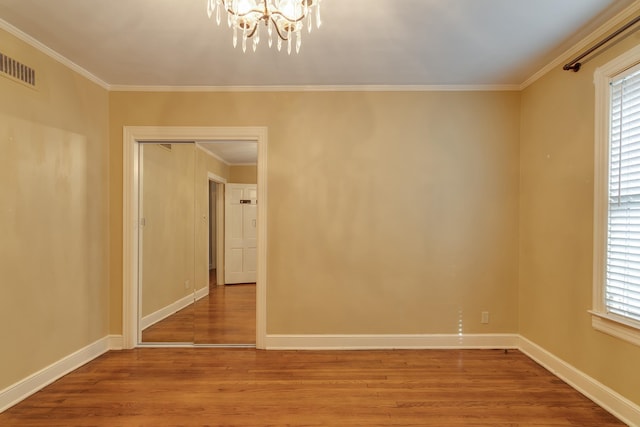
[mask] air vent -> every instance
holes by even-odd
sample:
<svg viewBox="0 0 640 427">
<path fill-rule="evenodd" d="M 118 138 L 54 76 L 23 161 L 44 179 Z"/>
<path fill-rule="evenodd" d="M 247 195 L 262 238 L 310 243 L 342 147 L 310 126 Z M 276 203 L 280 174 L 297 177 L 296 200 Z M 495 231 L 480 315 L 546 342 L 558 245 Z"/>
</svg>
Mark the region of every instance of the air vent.
<svg viewBox="0 0 640 427">
<path fill-rule="evenodd" d="M 0 52 L 0 75 L 2 75 L 14 79 L 31 87 L 36 87 L 36 74 L 34 69 L 25 65 L 18 61 Z"/>
</svg>

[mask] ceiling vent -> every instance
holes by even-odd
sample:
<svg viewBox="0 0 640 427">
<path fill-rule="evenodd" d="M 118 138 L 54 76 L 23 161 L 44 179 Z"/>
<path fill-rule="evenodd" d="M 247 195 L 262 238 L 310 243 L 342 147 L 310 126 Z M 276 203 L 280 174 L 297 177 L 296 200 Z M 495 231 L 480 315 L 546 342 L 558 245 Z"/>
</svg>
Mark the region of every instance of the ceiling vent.
<svg viewBox="0 0 640 427">
<path fill-rule="evenodd" d="M 36 74 L 34 69 L 0 52 L 0 75 L 2 75 L 18 81 L 31 87 L 36 87 Z"/>
</svg>

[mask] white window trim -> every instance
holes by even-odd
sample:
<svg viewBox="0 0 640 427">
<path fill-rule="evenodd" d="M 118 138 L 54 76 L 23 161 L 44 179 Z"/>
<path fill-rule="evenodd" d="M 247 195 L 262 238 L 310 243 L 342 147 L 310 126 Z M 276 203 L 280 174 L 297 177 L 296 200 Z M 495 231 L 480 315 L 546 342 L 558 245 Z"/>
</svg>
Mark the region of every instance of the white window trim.
<svg viewBox="0 0 640 427">
<path fill-rule="evenodd" d="M 593 278 L 593 309 L 588 312 L 592 314 L 592 325 L 595 329 L 640 346 L 640 323 L 606 311 L 604 294 L 606 270 L 607 232 L 608 208 L 608 180 L 610 113 L 610 83 L 611 79 L 640 63 L 640 46 L 637 46 L 599 68 L 594 72 L 595 96 L 595 148 L 594 171 L 594 255 Z"/>
</svg>

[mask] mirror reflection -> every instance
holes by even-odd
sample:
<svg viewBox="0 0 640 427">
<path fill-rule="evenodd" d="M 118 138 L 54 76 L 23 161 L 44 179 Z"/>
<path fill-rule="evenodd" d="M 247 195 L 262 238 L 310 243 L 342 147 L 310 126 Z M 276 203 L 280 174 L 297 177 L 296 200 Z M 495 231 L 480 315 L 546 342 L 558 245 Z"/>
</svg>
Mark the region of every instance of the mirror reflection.
<svg viewBox="0 0 640 427">
<path fill-rule="evenodd" d="M 139 202 L 140 222 L 139 247 L 140 343 L 189 343 L 201 345 L 255 345 L 256 268 L 257 194 L 257 143 L 253 141 L 162 142 L 139 143 Z"/>
<path fill-rule="evenodd" d="M 139 184 L 140 240 L 139 247 L 141 263 L 140 268 L 140 325 L 142 342 L 193 342 L 193 328 L 195 292 L 195 229 L 194 225 L 195 209 L 195 144 L 163 144 L 145 143 L 140 145 L 140 175 Z"/>
</svg>

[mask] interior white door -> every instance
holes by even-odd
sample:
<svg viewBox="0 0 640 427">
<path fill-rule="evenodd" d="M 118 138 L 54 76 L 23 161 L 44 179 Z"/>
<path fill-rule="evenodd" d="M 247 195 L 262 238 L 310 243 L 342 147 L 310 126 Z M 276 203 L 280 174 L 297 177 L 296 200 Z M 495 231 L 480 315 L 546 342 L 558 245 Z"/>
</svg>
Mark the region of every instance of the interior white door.
<svg viewBox="0 0 640 427">
<path fill-rule="evenodd" d="M 257 186 L 253 184 L 226 184 L 225 190 L 225 284 L 250 283 L 255 283 L 256 279 L 257 241 Z"/>
</svg>

